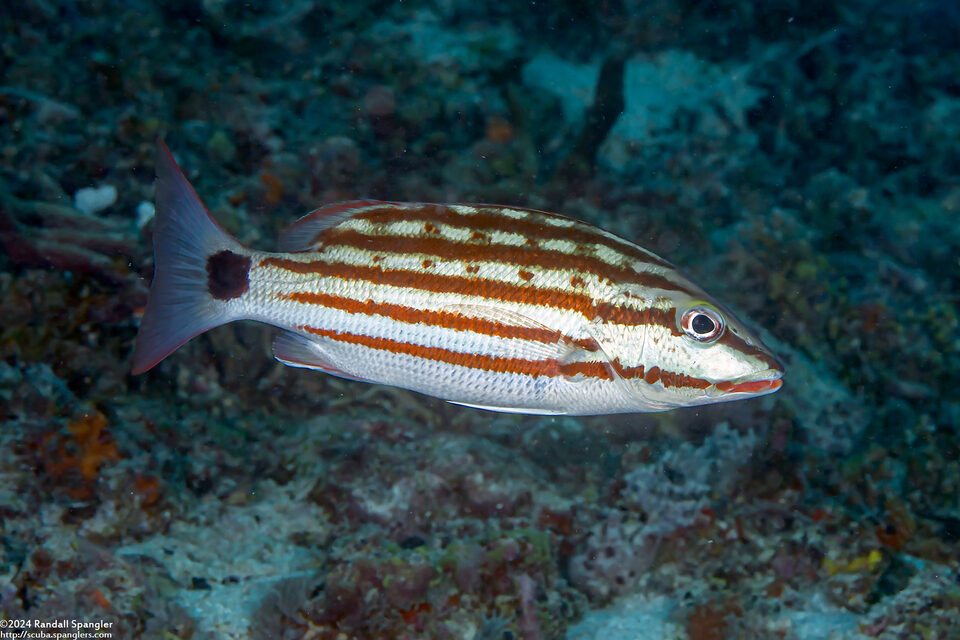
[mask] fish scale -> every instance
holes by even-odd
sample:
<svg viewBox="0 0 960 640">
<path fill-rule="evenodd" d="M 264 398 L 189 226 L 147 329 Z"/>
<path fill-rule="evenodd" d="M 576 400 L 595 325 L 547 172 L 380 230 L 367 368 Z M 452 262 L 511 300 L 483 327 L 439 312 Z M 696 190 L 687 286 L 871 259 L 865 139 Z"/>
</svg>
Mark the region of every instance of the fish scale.
<svg viewBox="0 0 960 640">
<path fill-rule="evenodd" d="M 274 343 L 274 354 L 283 364 L 320 371 L 353 380 L 395 385 L 465 405 L 501 411 L 549 414 L 593 414 L 660 410 L 756 396 L 779 389 L 783 366 L 737 318 L 670 263 L 633 243 L 585 223 L 542 211 L 493 205 L 437 204 L 366 201 L 328 205 L 298 220 L 281 237 L 282 253 L 255 251 L 238 244 L 210 216 L 161 141 L 158 145 L 157 220 L 154 235 L 156 271 L 133 358 L 135 373 L 146 371 L 193 336 L 226 322 L 245 319 L 268 323 L 286 330 Z M 711 327 L 711 335 L 698 334 L 694 327 Z"/>
</svg>

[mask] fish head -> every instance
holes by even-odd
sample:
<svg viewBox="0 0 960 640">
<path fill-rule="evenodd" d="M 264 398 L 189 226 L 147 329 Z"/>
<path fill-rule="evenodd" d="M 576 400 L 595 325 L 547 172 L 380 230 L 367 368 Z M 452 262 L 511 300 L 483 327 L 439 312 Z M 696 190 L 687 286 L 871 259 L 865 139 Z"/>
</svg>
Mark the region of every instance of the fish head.
<svg viewBox="0 0 960 640">
<path fill-rule="evenodd" d="M 783 365 L 764 342 L 728 309 L 697 289 L 695 295 L 669 301 L 669 311 L 661 316 L 663 323 L 646 324 L 643 329 L 642 348 L 643 377 L 633 380 L 632 387 L 647 405 L 655 409 L 666 409 L 738 400 L 772 393 L 782 387 Z"/>
</svg>

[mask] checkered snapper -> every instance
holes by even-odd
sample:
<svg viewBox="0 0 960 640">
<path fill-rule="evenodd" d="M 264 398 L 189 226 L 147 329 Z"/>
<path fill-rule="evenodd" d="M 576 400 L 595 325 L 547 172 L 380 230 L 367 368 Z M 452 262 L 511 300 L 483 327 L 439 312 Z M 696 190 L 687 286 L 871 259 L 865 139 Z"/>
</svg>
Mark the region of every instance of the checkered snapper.
<svg viewBox="0 0 960 640">
<path fill-rule="evenodd" d="M 317 370 L 347 379 L 398 386 L 468 406 L 504 412 L 580 415 L 654 411 L 754 397 L 780 389 L 783 367 L 774 355 L 729 311 L 668 262 L 630 242 L 591 225 L 546 212 L 504 206 L 358 201 L 325 206 L 296 221 L 282 236 L 282 253 L 256 252 L 237 243 L 208 213 L 161 140 L 158 144 L 154 279 L 133 355 L 133 373 L 144 373 L 194 336 L 230 321 L 245 319 L 272 324 L 286 331 L 274 340 L 273 355 L 286 365 Z"/>
</svg>

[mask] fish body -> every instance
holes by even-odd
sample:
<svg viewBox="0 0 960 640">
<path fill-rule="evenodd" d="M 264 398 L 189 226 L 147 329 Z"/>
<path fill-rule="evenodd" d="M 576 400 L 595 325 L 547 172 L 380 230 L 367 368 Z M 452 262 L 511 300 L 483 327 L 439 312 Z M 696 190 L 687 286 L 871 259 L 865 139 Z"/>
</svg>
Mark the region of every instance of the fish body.
<svg viewBox="0 0 960 640">
<path fill-rule="evenodd" d="M 280 362 L 353 380 L 393 385 L 469 406 L 506 412 L 580 415 L 664 410 L 762 395 L 779 389 L 783 368 L 771 352 L 728 311 L 670 263 L 628 241 L 593 226 L 554 214 L 515 207 L 363 201 L 329 205 L 304 216 L 282 235 L 282 253 L 254 251 L 239 244 L 211 218 L 162 141 L 158 143 L 157 213 L 154 234 L 155 274 L 133 357 L 133 373 L 145 372 L 193 336 L 230 321 L 244 319 L 268 323 L 286 330 L 274 341 L 273 353 Z"/>
</svg>

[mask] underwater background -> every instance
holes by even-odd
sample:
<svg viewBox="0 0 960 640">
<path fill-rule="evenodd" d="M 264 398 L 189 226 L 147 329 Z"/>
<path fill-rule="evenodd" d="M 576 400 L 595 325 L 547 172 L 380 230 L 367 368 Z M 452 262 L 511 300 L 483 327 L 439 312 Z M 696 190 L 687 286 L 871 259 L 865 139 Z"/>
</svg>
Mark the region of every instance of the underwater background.
<svg viewBox="0 0 960 640">
<path fill-rule="evenodd" d="M 960 638 L 960 310 L 960 6 L 949 2 L 687 0 L 339 2 L 27 0 L 0 9 L 0 632 L 26 621 L 101 621 L 112 638 L 678 639 L 779 638 L 790 640 Z M 458 407 L 417 394 L 285 368 L 270 357 L 271 328 L 236 322 L 197 338 L 144 376 L 130 376 L 130 355 L 153 269 L 151 238 L 155 139 L 163 136 L 216 219 L 245 244 L 272 250 L 281 228 L 323 203 L 360 198 L 438 202 L 492 202 L 551 210 L 599 225 L 674 261 L 751 321 L 786 364 L 783 390 L 764 398 L 671 412 L 573 419 L 505 415 Z"/>
</svg>

